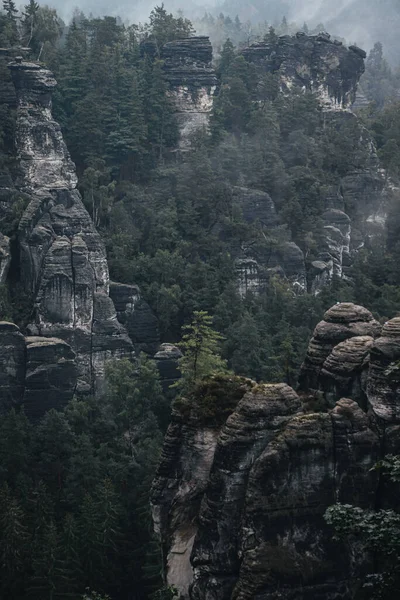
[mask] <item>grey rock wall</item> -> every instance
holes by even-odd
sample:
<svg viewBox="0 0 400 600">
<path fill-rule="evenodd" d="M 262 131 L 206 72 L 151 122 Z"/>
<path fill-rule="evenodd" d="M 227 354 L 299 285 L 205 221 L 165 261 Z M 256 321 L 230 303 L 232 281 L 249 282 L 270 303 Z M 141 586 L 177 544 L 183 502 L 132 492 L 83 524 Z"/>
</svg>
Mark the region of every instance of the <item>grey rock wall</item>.
<svg viewBox="0 0 400 600">
<path fill-rule="evenodd" d="M 371 509 L 378 503 L 389 508 L 396 501 L 390 491 L 380 485 L 377 472 L 370 469 L 385 452 L 399 453 L 399 398 L 400 318 L 392 319 L 382 327 L 365 308 L 349 303 L 332 306 L 314 332 L 303 368 L 298 394 L 285 384 L 259 385 L 249 382 L 225 419 L 218 415 L 218 402 L 214 407 L 216 414 L 213 428 L 198 416 L 200 398 L 194 398 L 188 403 L 178 404 L 167 435 L 152 497 L 155 521 L 163 546 L 166 580 L 177 587 L 182 599 L 201 600 L 350 600 L 354 595 L 357 578 L 368 564 L 369 558 L 356 543 L 345 546 L 335 540 L 323 517 L 326 508 L 337 501 Z M 310 397 L 326 399 L 317 409 L 308 402 Z M 209 412 L 211 398 L 204 388 Z"/>
<path fill-rule="evenodd" d="M 17 60 L 10 65 L 17 98 L 17 122 L 16 141 L 20 176 L 16 183 L 18 189 L 30 195 L 31 199 L 19 223 L 18 236 L 22 285 L 34 301 L 34 320 L 28 327 L 29 333 L 35 336 L 56 337 L 66 340 L 78 357 L 79 376 L 77 388 L 79 392 L 100 392 L 103 386 L 105 360 L 132 355 L 133 345 L 124 327 L 118 322 L 115 308 L 109 296 L 109 274 L 104 244 L 99 236 L 76 188 L 77 180 L 75 168 L 64 142 L 59 124 L 51 116 L 51 98 L 56 82 L 51 72 L 36 64 Z"/>
<path fill-rule="evenodd" d="M 44 337 L 24 337 L 17 326 L 12 323 L 0 322 L 0 414 L 12 408 L 16 408 L 22 405 L 28 417 L 33 420 L 37 420 L 50 409 L 55 409 L 59 410 L 65 407 L 72 398 L 76 390 L 78 373 L 76 355 L 68 344 L 60 339 Z"/>
</svg>

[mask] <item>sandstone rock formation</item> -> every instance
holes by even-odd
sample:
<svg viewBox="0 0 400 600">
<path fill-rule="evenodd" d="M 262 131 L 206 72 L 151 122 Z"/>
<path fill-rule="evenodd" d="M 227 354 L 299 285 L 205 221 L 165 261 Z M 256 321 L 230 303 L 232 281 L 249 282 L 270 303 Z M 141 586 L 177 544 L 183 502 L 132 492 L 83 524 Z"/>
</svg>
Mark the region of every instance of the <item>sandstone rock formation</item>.
<svg viewBox="0 0 400 600">
<path fill-rule="evenodd" d="M 76 389 L 78 372 L 75 354 L 67 343 L 61 339 L 40 337 L 24 337 L 16 325 L 6 322 L 0 322 L 0 413 L 23 404 L 26 413 L 29 418 L 35 420 L 39 418 L 51 408 L 62 409 L 72 398 Z"/>
<path fill-rule="evenodd" d="M 329 34 L 319 34 L 312 37 L 300 32 L 293 36 L 280 36 L 275 43 L 262 42 L 254 44 L 243 51 L 244 57 L 261 69 L 269 72 L 278 73 L 283 91 L 294 86 L 313 91 L 318 95 L 325 110 L 349 110 L 355 100 L 358 81 L 365 69 L 363 59 L 367 56 L 364 51 L 354 46 L 347 48 L 340 42 L 331 39 Z"/>
<path fill-rule="evenodd" d="M 118 321 L 126 328 L 137 352 L 143 351 L 152 355 L 159 350 L 160 338 L 158 324 L 158 320 L 148 304 L 142 297 L 138 286 L 110 282 L 110 296 L 116 308 Z"/>
<path fill-rule="evenodd" d="M 177 346 L 163 342 L 160 346 L 157 352 L 154 356 L 154 359 L 159 372 L 161 385 L 165 394 L 170 394 L 170 386 L 180 378 L 180 372 L 178 368 L 178 361 L 182 356 L 182 352 Z"/>
<path fill-rule="evenodd" d="M 51 113 L 51 94 L 57 84 L 52 73 L 36 64 L 16 60 L 10 67 L 17 94 L 17 122 L 16 143 L 18 154 L 20 176 L 16 183 L 21 192 L 30 193 L 31 199 L 19 223 L 18 238 L 20 253 L 21 280 L 26 291 L 34 300 L 34 320 L 28 328 L 31 335 L 61 338 L 69 344 L 77 354 L 79 368 L 78 391 L 88 392 L 100 389 L 104 373 L 105 359 L 131 355 L 133 347 L 125 329 L 118 321 L 112 301 L 109 297 L 109 274 L 104 245 L 89 216 L 76 189 L 77 177 L 59 126 L 53 119 Z"/>
<path fill-rule="evenodd" d="M 212 63 L 212 47 L 208 37 L 191 37 L 167 43 L 162 48 L 161 57 L 164 61 L 164 67 L 166 78 L 171 87 L 171 96 L 176 104 L 178 121 L 181 135 L 180 148 L 184 150 L 190 148 L 190 136 L 197 130 L 208 127 L 208 120 L 212 109 L 213 99 L 217 84 L 217 79 Z"/>
<path fill-rule="evenodd" d="M 27 416 L 31 419 L 36 420 L 42 416 L 49 410 L 53 408 L 60 409 L 64 408 L 73 397 L 76 387 L 78 373 L 75 354 L 67 343 L 62 340 L 54 338 L 32 337 L 25 338 L 26 346 L 26 362 L 25 385 L 23 400 L 24 409 Z"/>
<path fill-rule="evenodd" d="M 321 371 L 325 368 L 325 373 L 331 373 L 336 361 L 336 354 L 357 349 L 356 356 L 351 354 L 356 362 L 354 368 L 361 366 L 364 359 L 362 349 L 364 344 L 368 346 L 369 340 L 358 340 L 358 343 L 341 346 L 333 357 L 329 357 L 338 344 L 355 337 L 365 336 L 373 338 L 379 335 L 381 328 L 379 324 L 368 310 L 363 307 L 349 303 L 338 303 L 326 312 L 323 320 L 317 326 L 310 341 L 305 359 L 300 372 L 299 382 L 301 390 L 317 390 L 320 382 Z"/>
<path fill-rule="evenodd" d="M 400 452 L 400 439 L 398 433 L 399 405 L 400 318 L 391 319 L 382 329 L 367 309 L 350 303 L 332 306 L 315 330 L 303 367 L 299 395 L 285 384 L 257 384 L 244 380 L 234 387 L 219 382 L 219 395 L 210 392 L 217 383 L 210 381 L 192 398 L 176 403 L 153 490 L 153 510 L 155 523 L 162 540 L 165 571 L 168 583 L 175 585 L 184 600 L 319 600 L 350 600 L 353 596 L 355 582 L 368 559 L 355 544 L 350 548 L 335 541 L 323 517 L 326 508 L 336 502 L 355 504 L 363 508 L 373 508 L 377 502 L 390 507 L 391 497 L 379 483 L 378 474 L 370 469 L 387 452 Z M 306 400 L 312 394 L 323 395 L 326 401 L 316 412 Z"/>
</svg>

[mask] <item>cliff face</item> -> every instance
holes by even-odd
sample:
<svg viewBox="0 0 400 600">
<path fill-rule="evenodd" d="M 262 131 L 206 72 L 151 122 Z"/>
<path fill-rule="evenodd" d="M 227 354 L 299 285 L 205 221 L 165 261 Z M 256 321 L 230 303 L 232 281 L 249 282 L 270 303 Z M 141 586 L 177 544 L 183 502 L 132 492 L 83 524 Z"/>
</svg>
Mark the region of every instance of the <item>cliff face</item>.
<svg viewBox="0 0 400 600">
<path fill-rule="evenodd" d="M 282 36 L 268 42 L 256 43 L 241 51 L 244 58 L 255 67 L 255 72 L 260 78 L 266 74 L 273 74 L 278 80 L 282 95 L 294 88 L 313 92 L 319 100 L 322 111 L 322 121 L 333 126 L 341 136 L 350 135 L 346 128 L 354 125 L 358 130 L 359 150 L 365 157 L 363 166 L 336 180 L 321 199 L 326 208 L 322 214 L 317 256 L 308 262 L 302 251 L 293 241 L 270 253 L 267 260 L 254 254 L 251 243 L 239 249 L 237 255 L 238 288 L 242 296 L 248 291 L 261 293 L 272 275 L 279 275 L 292 284 L 295 292 L 318 294 L 334 277 L 345 278 L 355 252 L 372 235 L 385 225 L 387 200 L 384 175 L 380 169 L 374 145 L 368 133 L 357 120 L 351 109 L 356 97 L 358 82 L 364 71 L 365 52 L 354 46 L 347 47 L 324 34 L 312 36 L 299 33 L 293 36 Z M 212 65 L 212 49 L 208 38 L 189 38 L 164 45 L 162 52 L 165 72 L 177 110 L 181 133 L 181 148 L 188 150 L 190 133 L 207 126 L 212 108 L 217 81 Z M 232 190 L 233 200 L 240 208 L 246 221 L 252 223 L 257 220 L 261 227 L 273 236 L 278 222 L 274 201 L 278 201 L 260 190 L 237 187 Z"/>
<path fill-rule="evenodd" d="M 217 84 L 217 79 L 212 63 L 212 47 L 208 37 L 193 37 L 168 43 L 162 48 L 161 57 L 164 61 L 164 69 L 167 80 L 171 87 L 171 95 L 176 106 L 179 127 L 181 135 L 180 146 L 181 151 L 190 148 L 190 136 L 197 130 L 208 127 L 208 120 L 212 109 L 213 99 Z"/>
<path fill-rule="evenodd" d="M 19 259 L 22 284 L 27 295 L 33 299 L 32 323 L 27 327 L 30 334 L 50 338 L 59 338 L 67 342 L 77 355 L 79 372 L 77 390 L 88 393 L 101 387 L 106 359 L 131 355 L 133 346 L 123 326 L 118 322 L 115 309 L 109 294 L 109 279 L 105 248 L 88 214 L 76 189 L 77 179 L 75 170 L 62 136 L 60 126 L 53 119 L 51 113 L 51 96 L 56 84 L 52 73 L 36 64 L 20 61 L 10 64 L 17 99 L 17 118 L 16 141 L 19 169 L 15 187 L 28 197 L 28 205 L 19 223 L 18 234 Z"/>
<path fill-rule="evenodd" d="M 283 91 L 290 89 L 294 86 L 315 92 L 319 97 L 324 110 L 349 110 L 355 100 L 358 81 L 365 69 L 364 64 L 365 52 L 361 49 L 354 46 L 346 47 L 340 42 L 331 39 L 328 33 L 310 36 L 300 32 L 293 36 L 281 36 L 274 42 L 254 44 L 243 51 L 244 57 L 262 70 L 277 74 Z"/>
<path fill-rule="evenodd" d="M 344 303 L 333 306 L 316 329 L 303 367 L 301 385 L 297 393 L 285 384 L 258 385 L 246 380 L 235 388 L 227 384 L 213 406 L 217 416 L 212 424 L 201 419 L 201 398 L 193 398 L 191 404 L 177 405 L 165 442 L 163 453 L 153 489 L 153 510 L 155 523 L 162 540 L 167 581 L 177 587 L 183 599 L 200 600 L 270 600 L 280 598 L 287 600 L 346 600 L 352 597 L 354 576 L 366 566 L 366 559 L 355 545 L 350 549 L 334 541 L 323 517 L 326 508 L 336 502 L 351 503 L 365 508 L 388 502 L 371 468 L 383 453 L 399 451 L 397 398 L 399 377 L 388 378 L 388 368 L 396 364 L 400 357 L 399 319 L 390 320 L 382 329 L 364 307 Z M 228 413 L 219 413 L 220 406 L 229 406 Z M 210 398 L 209 391 L 203 390 L 204 397 Z"/>
</svg>

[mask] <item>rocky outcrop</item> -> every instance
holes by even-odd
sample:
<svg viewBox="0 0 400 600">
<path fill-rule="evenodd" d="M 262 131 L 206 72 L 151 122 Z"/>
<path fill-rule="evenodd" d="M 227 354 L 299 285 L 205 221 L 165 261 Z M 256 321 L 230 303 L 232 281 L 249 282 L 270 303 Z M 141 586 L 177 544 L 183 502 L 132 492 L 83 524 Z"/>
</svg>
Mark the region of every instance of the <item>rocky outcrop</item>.
<svg viewBox="0 0 400 600">
<path fill-rule="evenodd" d="M 195 540 L 192 557 L 194 577 L 191 593 L 191 598 L 229 598 L 240 564 L 242 530 L 241 525 L 245 509 L 247 490 L 254 465 L 265 447 L 277 437 L 290 419 L 300 408 L 300 402 L 296 393 L 285 384 L 258 386 L 245 394 L 236 409 L 228 419 L 219 434 L 209 478 L 209 484 L 203 499 L 199 516 L 199 532 Z"/>
<path fill-rule="evenodd" d="M 180 372 L 178 366 L 178 361 L 182 356 L 182 352 L 177 346 L 166 343 L 162 343 L 154 357 L 154 359 L 160 376 L 160 380 L 164 393 L 168 394 L 171 385 L 173 385 L 180 377 Z"/>
<path fill-rule="evenodd" d="M 355 337 L 377 337 L 380 333 L 381 327 L 368 310 L 363 307 L 350 303 L 338 303 L 325 313 L 324 318 L 317 326 L 314 331 L 313 336 L 309 344 L 306 356 L 300 372 L 299 385 L 302 390 L 319 390 L 321 371 L 326 366 L 326 374 L 331 373 L 336 361 L 336 354 L 326 362 L 338 344 Z M 363 344 L 369 344 L 365 339 L 356 343 L 340 347 L 337 352 L 346 352 L 348 348 L 359 349 L 361 353 L 355 360 L 356 364 L 352 366 L 357 369 L 363 361 Z"/>
<path fill-rule="evenodd" d="M 287 600 L 349 600 L 354 597 L 357 581 L 369 560 L 357 543 L 345 546 L 334 540 L 323 516 L 327 507 L 337 502 L 373 509 L 378 504 L 390 507 L 393 497 L 379 482 L 379 474 L 371 468 L 383 454 L 400 452 L 399 422 L 400 362 L 400 318 L 391 319 L 382 329 L 367 309 L 350 303 L 338 303 L 329 310 L 314 332 L 304 365 L 298 394 L 285 384 L 257 384 L 244 380 L 234 400 L 234 387 L 225 386 L 225 394 L 210 394 L 213 383 L 204 383 L 193 397 L 176 403 L 154 487 L 152 500 L 156 527 L 161 537 L 167 582 L 177 587 L 182 600 L 274 600 L 278 597 Z M 317 406 L 308 402 L 309 396 L 326 400 Z M 221 398 L 228 411 L 219 412 Z M 219 388 L 224 388 L 220 377 Z"/>
<path fill-rule="evenodd" d="M 26 347 L 26 367 L 23 403 L 26 415 L 32 420 L 36 420 L 42 416 L 49 410 L 53 408 L 59 410 L 65 407 L 72 398 L 75 392 L 78 372 L 75 358 L 75 354 L 67 343 L 59 339 L 38 337 L 25 337 Z"/>
<path fill-rule="evenodd" d="M 118 322 L 114 306 L 109 296 L 109 275 L 104 245 L 89 216 L 76 189 L 77 177 L 59 126 L 53 119 L 51 113 L 51 98 L 56 82 L 51 72 L 38 65 L 18 60 L 10 65 L 18 100 L 16 141 L 20 175 L 16 183 L 21 192 L 30 193 L 31 199 L 20 221 L 18 233 L 21 279 L 26 292 L 34 299 L 34 320 L 27 329 L 34 336 L 56 337 L 65 340 L 77 354 L 79 367 L 78 392 L 99 391 L 102 386 L 105 360 L 115 357 L 130 356 L 134 347 L 124 327 Z"/>
<path fill-rule="evenodd" d="M 312 91 L 318 95 L 324 110 L 349 110 L 355 100 L 358 81 L 365 69 L 364 64 L 365 52 L 355 46 L 345 47 L 342 43 L 332 39 L 328 34 L 308 36 L 300 32 L 293 36 L 281 36 L 274 42 L 265 42 L 257 43 L 243 50 L 243 54 L 247 61 L 254 63 L 262 71 L 278 74 L 283 92 L 293 86 Z"/>
<path fill-rule="evenodd" d="M 110 282 L 110 296 L 116 308 L 118 321 L 126 328 L 137 352 L 143 351 L 149 354 L 154 354 L 158 350 L 160 342 L 160 337 L 158 324 L 158 320 L 148 303 L 142 298 L 140 290 L 137 286 Z"/>
<path fill-rule="evenodd" d="M 212 46 L 208 37 L 191 37 L 167 43 L 162 48 L 161 57 L 164 62 L 164 70 L 166 78 L 170 85 L 170 94 L 176 106 L 178 122 L 181 136 L 180 141 L 180 150 L 190 149 L 190 137 L 196 130 L 208 128 L 208 122 L 213 103 L 213 98 L 217 84 L 217 79 L 212 63 Z"/>
<path fill-rule="evenodd" d="M 279 221 L 274 202 L 270 196 L 265 192 L 259 190 L 242 187 L 234 187 L 232 190 L 232 195 L 233 201 L 241 210 L 244 220 L 250 223 L 259 222 L 261 226 L 268 228 L 278 225 Z"/>
<path fill-rule="evenodd" d="M 59 410 L 65 407 L 72 398 L 76 389 L 78 372 L 75 354 L 67 343 L 61 339 L 40 337 L 24 337 L 16 325 L 6 322 L 0 322 L 0 414 L 12 408 L 23 405 L 27 416 L 35 421 L 51 408 Z"/>
</svg>

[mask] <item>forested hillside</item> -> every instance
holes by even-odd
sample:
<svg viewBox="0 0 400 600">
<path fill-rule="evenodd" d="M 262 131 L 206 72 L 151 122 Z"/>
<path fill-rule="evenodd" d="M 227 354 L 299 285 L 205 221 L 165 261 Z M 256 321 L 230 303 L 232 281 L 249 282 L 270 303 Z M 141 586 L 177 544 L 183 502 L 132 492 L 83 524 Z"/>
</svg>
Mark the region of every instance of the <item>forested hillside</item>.
<svg viewBox="0 0 400 600">
<path fill-rule="evenodd" d="M 164 44 L 194 35 L 194 25 L 183 16 L 172 16 L 161 6 L 154 8 L 145 26 L 127 25 L 115 17 L 93 18 L 78 11 L 68 26 L 59 19 L 55 10 L 31 0 L 20 14 L 12 0 L 4 0 L 0 20 L 0 200 L 5 206 L 12 195 L 12 211 L 1 214 L 1 231 L 15 248 L 19 222 L 29 200 L 12 186 L 20 175 L 15 145 L 16 106 L 6 98 L 11 84 L 6 63 L 20 53 L 52 70 L 58 83 L 53 99 L 53 110 L 76 168 L 84 204 L 106 246 L 111 281 L 137 286 L 157 319 L 161 342 L 179 344 L 183 329 L 200 311 L 207 311 L 221 351 L 220 365 L 237 375 L 268 383 L 283 382 L 295 388 L 311 334 L 327 309 L 340 301 L 364 305 L 382 323 L 398 315 L 400 303 L 400 205 L 397 190 L 400 165 L 400 109 L 398 76 L 388 67 L 379 44 L 370 52 L 362 85 L 366 100 L 357 120 L 347 111 L 343 119 L 324 111 L 317 93 L 289 85 L 284 94 L 277 76 L 262 71 L 243 47 L 256 40 L 273 47 L 280 34 L 292 33 L 284 20 L 279 31 L 268 25 L 260 26 L 251 40 L 241 19 L 219 18 L 215 68 L 217 83 L 208 132 L 200 129 L 192 135 L 190 152 L 179 152 L 179 123 L 162 52 Z M 169 418 L 169 401 L 175 390 L 163 391 L 153 360 L 141 354 L 135 366 L 127 360 L 111 362 L 107 370 L 108 390 L 102 400 L 78 396 L 62 411 L 49 411 L 38 423 L 30 424 L 23 412 L 10 410 L 0 423 L 0 596 L 5 598 L 26 599 L 87 598 L 91 600 L 172 599 L 172 590 L 162 589 L 160 548 L 152 533 L 149 511 L 149 492 Z M 386 221 L 368 230 L 365 208 L 345 196 L 342 207 L 357 232 L 348 260 L 316 289 L 315 270 L 324 264 L 326 215 L 330 197 L 334 211 L 343 181 L 375 169 L 383 181 Z M 12 259 L 8 279 L 0 287 L 0 321 L 14 321 L 25 334 L 33 311 L 33 300 L 22 292 L 19 269 Z M 238 286 L 238 265 L 247 259 L 261 265 L 260 286 L 253 290 Z M 264 212 L 249 216 L 243 206 L 243 190 L 256 190 L 270 206 L 271 223 L 265 223 Z M 303 286 L 294 286 L 287 265 L 301 254 L 304 267 Z M 206 16 L 201 23 L 202 34 L 217 22 Z"/>
</svg>

